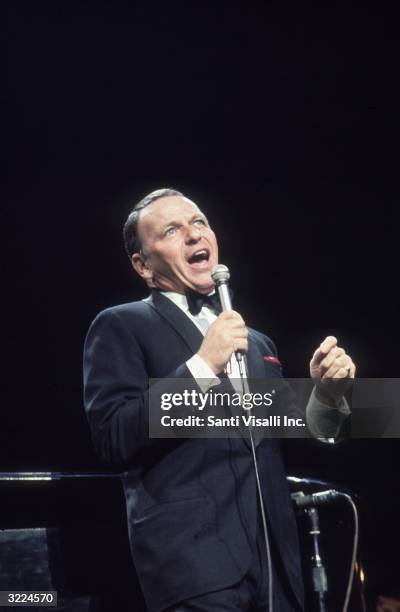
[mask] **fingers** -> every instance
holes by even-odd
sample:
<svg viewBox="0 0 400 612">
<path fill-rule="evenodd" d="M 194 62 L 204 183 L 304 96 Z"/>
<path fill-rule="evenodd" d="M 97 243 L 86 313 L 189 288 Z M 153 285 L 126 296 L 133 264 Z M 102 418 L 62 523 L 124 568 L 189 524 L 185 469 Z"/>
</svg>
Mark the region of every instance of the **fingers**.
<svg viewBox="0 0 400 612">
<path fill-rule="evenodd" d="M 325 354 L 329 353 L 330 350 L 337 345 L 337 338 L 333 336 L 327 336 L 321 344 L 320 347 L 321 352 Z"/>
<path fill-rule="evenodd" d="M 350 357 L 346 354 L 344 350 L 336 346 L 321 363 L 321 370 L 325 371 L 322 377 L 323 379 L 332 378 L 341 378 L 348 377 L 354 378 L 356 369 L 354 364 Z"/>
<path fill-rule="evenodd" d="M 322 377 L 322 379 L 328 379 L 347 378 L 345 377 L 354 378 L 356 369 L 356 368 L 350 357 L 346 355 L 335 360 L 329 369 L 325 373 Z"/>
<path fill-rule="evenodd" d="M 248 337 L 249 333 L 247 328 L 243 326 L 238 327 L 232 330 L 234 337 L 234 352 L 239 351 L 244 352 L 248 352 Z"/>
<path fill-rule="evenodd" d="M 315 352 L 310 363 L 311 371 L 312 375 L 316 376 L 321 379 L 334 379 L 350 377 L 355 378 L 356 367 L 350 357 L 346 354 L 345 350 L 337 345 L 337 339 L 333 336 L 327 336 Z"/>
<path fill-rule="evenodd" d="M 220 319 L 226 319 L 226 320 L 238 318 L 242 319 L 241 315 L 237 312 L 233 310 L 226 310 L 222 312 L 218 315 L 219 320 Z"/>
<path fill-rule="evenodd" d="M 327 336 L 314 353 L 310 363 L 311 367 L 318 366 L 325 357 L 337 344 L 337 338 L 333 336 Z"/>
<path fill-rule="evenodd" d="M 239 313 L 235 311 L 231 310 L 227 310 L 229 311 L 223 311 L 218 317 L 219 320 L 224 321 L 229 321 L 238 325 L 245 325 L 245 323 L 243 319 Z"/>
<path fill-rule="evenodd" d="M 323 369 L 327 371 L 333 364 L 337 360 L 343 362 L 340 364 L 346 366 L 346 363 L 344 362 L 342 357 L 345 355 L 345 351 L 341 348 L 336 346 L 331 349 L 327 355 L 323 358 L 319 365 Z"/>
<path fill-rule="evenodd" d="M 233 342 L 233 352 L 237 352 L 238 351 L 243 352 L 247 352 L 248 350 L 248 342 L 247 338 L 235 338 Z"/>
<path fill-rule="evenodd" d="M 234 311 L 225 311 L 221 313 L 217 319 L 218 323 L 224 325 L 224 329 L 229 330 L 230 333 L 234 335 L 235 338 L 247 338 L 248 332 L 243 319 L 240 314 Z"/>
<path fill-rule="evenodd" d="M 233 327 L 232 332 L 235 338 L 247 338 L 249 334 L 248 329 L 245 327 L 237 327 L 239 328 L 234 328 Z"/>
<path fill-rule="evenodd" d="M 323 379 L 332 378 L 341 378 L 349 376 L 350 366 L 350 360 L 347 356 L 343 356 L 338 358 L 334 360 L 329 368 L 325 372 L 322 377 Z"/>
<path fill-rule="evenodd" d="M 349 373 L 349 377 L 351 378 L 355 378 L 356 368 L 356 367 L 353 361 L 351 360 L 350 368 Z"/>
<path fill-rule="evenodd" d="M 240 314 L 234 311 L 223 311 L 210 326 L 198 353 L 212 368 L 216 373 L 221 371 L 226 365 L 233 353 L 239 351 L 245 353 L 248 351 L 248 337 L 249 333 Z"/>
</svg>

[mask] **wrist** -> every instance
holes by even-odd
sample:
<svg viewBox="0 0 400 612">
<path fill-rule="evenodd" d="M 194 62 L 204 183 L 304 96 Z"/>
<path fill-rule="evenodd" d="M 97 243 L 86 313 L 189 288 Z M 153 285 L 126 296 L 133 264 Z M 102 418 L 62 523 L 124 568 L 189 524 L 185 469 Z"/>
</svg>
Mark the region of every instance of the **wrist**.
<svg viewBox="0 0 400 612">
<path fill-rule="evenodd" d="M 203 353 L 200 349 L 197 354 L 213 372 L 216 376 L 217 376 L 221 369 L 216 366 L 215 365 L 206 353 Z"/>
</svg>

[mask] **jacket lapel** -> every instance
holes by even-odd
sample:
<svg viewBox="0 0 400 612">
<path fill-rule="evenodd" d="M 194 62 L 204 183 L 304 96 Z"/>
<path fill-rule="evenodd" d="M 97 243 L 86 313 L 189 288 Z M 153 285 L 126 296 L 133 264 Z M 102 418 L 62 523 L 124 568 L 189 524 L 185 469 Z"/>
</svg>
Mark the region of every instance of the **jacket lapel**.
<svg viewBox="0 0 400 612">
<path fill-rule="evenodd" d="M 250 379 L 265 378 L 265 367 L 262 353 L 258 347 L 253 335 L 252 331 L 250 329 L 248 339 L 249 349 L 246 357 L 248 374 L 248 378 Z"/>
<path fill-rule="evenodd" d="M 248 352 L 246 356 L 247 372 L 250 391 L 255 391 L 252 388 L 251 379 L 256 379 L 265 377 L 265 369 L 262 355 L 252 334 L 251 329 L 248 338 Z M 255 445 L 258 446 L 262 441 L 264 436 L 259 427 L 252 428 Z M 249 437 L 244 440 L 251 450 L 251 445 Z"/>
<path fill-rule="evenodd" d="M 197 352 L 203 340 L 203 336 L 197 327 L 181 309 L 168 298 L 164 296 L 157 290 L 153 290 L 151 296 L 144 301 L 154 308 L 185 342 L 193 354 Z"/>
</svg>

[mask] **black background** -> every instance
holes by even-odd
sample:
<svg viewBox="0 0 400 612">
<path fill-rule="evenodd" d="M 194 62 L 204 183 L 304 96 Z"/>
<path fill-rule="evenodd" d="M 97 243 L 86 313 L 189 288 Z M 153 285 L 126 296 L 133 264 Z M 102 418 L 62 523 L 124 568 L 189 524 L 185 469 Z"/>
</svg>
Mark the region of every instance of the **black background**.
<svg viewBox="0 0 400 612">
<path fill-rule="evenodd" d="M 219 238 L 222 262 L 230 266 L 236 306 L 248 323 L 270 335 L 277 343 L 287 376 L 306 376 L 311 355 L 326 334 L 335 334 L 357 364 L 359 377 L 399 376 L 398 294 L 399 160 L 398 11 L 387 3 L 318 5 L 234 0 L 227 2 L 16 2 L 9 5 L 8 32 L 8 90 L 3 145 L 7 168 L 8 195 L 1 207 L 4 252 L 2 263 L 2 391 L 1 466 L 3 470 L 103 470 L 93 454 L 82 405 L 81 355 L 84 337 L 91 319 L 104 307 L 146 296 L 145 287 L 134 277 L 123 249 L 120 229 L 133 204 L 151 189 L 170 185 L 186 193 L 205 210 Z M 370 511 L 369 554 L 378 570 L 397 565 L 400 542 L 399 447 L 398 440 L 353 440 L 333 449 L 296 441 L 285 447 L 288 472 L 331 479 L 362 494 Z"/>
</svg>

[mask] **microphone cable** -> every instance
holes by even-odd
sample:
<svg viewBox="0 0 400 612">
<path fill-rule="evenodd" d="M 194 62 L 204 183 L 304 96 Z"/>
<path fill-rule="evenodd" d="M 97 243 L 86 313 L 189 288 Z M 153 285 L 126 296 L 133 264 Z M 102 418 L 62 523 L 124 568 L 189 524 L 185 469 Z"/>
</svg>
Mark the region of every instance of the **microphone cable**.
<svg viewBox="0 0 400 612">
<path fill-rule="evenodd" d="M 268 587 L 268 598 L 269 612 L 273 612 L 273 578 L 271 549 L 269 539 L 268 528 L 263 498 L 254 438 L 251 424 L 249 423 L 248 428 L 250 441 L 259 502 L 264 536 L 267 559 Z M 224 264 L 219 264 L 214 267 L 211 275 L 217 289 L 223 311 L 228 310 L 232 310 L 231 298 L 228 287 L 228 281 L 230 277 L 229 269 Z M 237 350 L 234 355 L 238 365 L 240 376 L 242 396 L 249 391 L 247 361 L 245 356 Z"/>
<path fill-rule="evenodd" d="M 248 428 L 251 447 L 254 470 L 256 481 L 258 497 L 260 505 L 260 511 L 263 528 L 265 548 L 267 557 L 268 590 L 268 608 L 269 612 L 273 612 L 273 583 L 272 560 L 267 521 L 263 498 L 261 484 L 258 467 L 258 462 L 256 452 L 256 447 L 252 427 L 249 423 Z M 248 386 L 247 377 L 246 358 L 242 358 L 237 360 L 239 367 L 243 395 L 247 392 Z"/>
<path fill-rule="evenodd" d="M 350 569 L 347 588 L 343 608 L 343 612 L 347 612 L 350 600 L 355 569 L 357 553 L 359 536 L 359 521 L 357 508 L 351 496 L 345 493 L 341 493 L 341 496 L 347 500 L 350 505 L 352 509 L 354 521 L 354 532 L 352 552 Z"/>
</svg>

